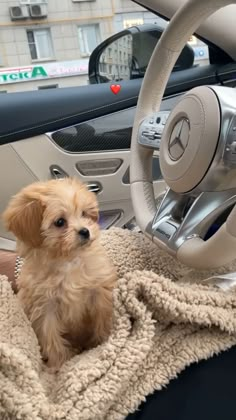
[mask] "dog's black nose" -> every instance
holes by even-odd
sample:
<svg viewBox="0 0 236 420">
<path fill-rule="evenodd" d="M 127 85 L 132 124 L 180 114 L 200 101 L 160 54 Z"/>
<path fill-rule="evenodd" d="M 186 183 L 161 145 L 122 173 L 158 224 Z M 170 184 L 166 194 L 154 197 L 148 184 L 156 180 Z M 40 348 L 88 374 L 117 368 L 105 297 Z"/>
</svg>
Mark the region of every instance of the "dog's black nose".
<svg viewBox="0 0 236 420">
<path fill-rule="evenodd" d="M 88 229 L 86 228 L 81 228 L 83 229 L 79 230 L 78 234 L 79 232 L 79 234 L 82 238 L 87 240 L 88 238 L 89 240 L 90 234 L 90 233 Z"/>
</svg>

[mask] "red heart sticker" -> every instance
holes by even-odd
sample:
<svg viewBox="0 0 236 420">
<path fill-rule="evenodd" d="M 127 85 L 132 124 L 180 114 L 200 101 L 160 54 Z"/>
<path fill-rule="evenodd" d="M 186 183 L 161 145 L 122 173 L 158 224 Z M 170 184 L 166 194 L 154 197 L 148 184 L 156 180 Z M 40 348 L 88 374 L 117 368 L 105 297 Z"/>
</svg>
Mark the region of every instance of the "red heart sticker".
<svg viewBox="0 0 236 420">
<path fill-rule="evenodd" d="M 117 84 L 112 84 L 110 87 L 111 91 L 115 94 L 118 94 L 119 93 L 121 89 L 121 85 Z"/>
</svg>

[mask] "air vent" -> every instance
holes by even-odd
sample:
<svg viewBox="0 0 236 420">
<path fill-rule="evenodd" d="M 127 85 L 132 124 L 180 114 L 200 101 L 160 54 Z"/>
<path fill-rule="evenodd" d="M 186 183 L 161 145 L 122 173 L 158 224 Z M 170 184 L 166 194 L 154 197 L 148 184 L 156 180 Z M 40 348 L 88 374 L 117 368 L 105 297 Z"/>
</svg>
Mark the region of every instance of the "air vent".
<svg viewBox="0 0 236 420">
<path fill-rule="evenodd" d="M 14 7 L 10 7 L 9 10 L 10 16 L 12 21 L 21 20 L 27 19 L 29 16 L 29 12 L 27 6 L 12 6 Z"/>
<path fill-rule="evenodd" d="M 43 18 L 47 17 L 47 5 L 43 4 L 33 4 L 29 6 L 29 8 L 30 14 L 32 18 Z"/>
</svg>

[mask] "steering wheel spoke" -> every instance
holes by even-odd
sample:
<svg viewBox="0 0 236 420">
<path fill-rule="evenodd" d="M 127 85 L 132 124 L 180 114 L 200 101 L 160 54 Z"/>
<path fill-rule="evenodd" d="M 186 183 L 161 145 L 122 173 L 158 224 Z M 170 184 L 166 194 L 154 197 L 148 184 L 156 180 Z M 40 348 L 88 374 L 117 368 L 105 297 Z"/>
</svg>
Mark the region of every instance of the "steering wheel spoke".
<svg viewBox="0 0 236 420">
<path fill-rule="evenodd" d="M 143 146 L 154 150 L 159 151 L 160 149 L 161 138 L 165 127 L 165 125 L 171 111 L 161 111 L 156 113 L 155 113 L 144 119 L 140 125 L 138 135 L 138 143 Z"/>
<path fill-rule="evenodd" d="M 207 239 L 206 236 L 212 227 L 212 234 L 221 226 L 215 224 L 218 218 L 228 210 L 229 211 L 236 202 L 236 189 L 219 192 L 204 192 L 197 195 L 191 194 L 181 195 L 169 189 L 166 194 L 154 218 L 152 225 L 152 234 L 154 242 L 162 243 L 175 254 L 184 242 L 192 238 L 200 238 L 203 240 Z M 225 221 L 222 219 L 221 224 Z"/>
</svg>

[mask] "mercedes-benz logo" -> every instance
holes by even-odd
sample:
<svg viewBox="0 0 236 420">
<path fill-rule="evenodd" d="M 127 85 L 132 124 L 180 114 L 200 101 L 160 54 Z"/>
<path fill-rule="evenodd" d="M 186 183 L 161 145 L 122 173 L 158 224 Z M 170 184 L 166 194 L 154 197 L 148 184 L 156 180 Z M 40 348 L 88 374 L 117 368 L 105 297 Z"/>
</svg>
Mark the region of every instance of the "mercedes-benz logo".
<svg viewBox="0 0 236 420">
<path fill-rule="evenodd" d="M 189 139 L 190 129 L 189 120 L 186 118 L 180 118 L 182 119 L 178 121 L 174 127 L 169 140 L 168 148 L 169 154 L 172 160 L 176 161 L 180 159 L 184 153 L 187 147 Z"/>
</svg>

